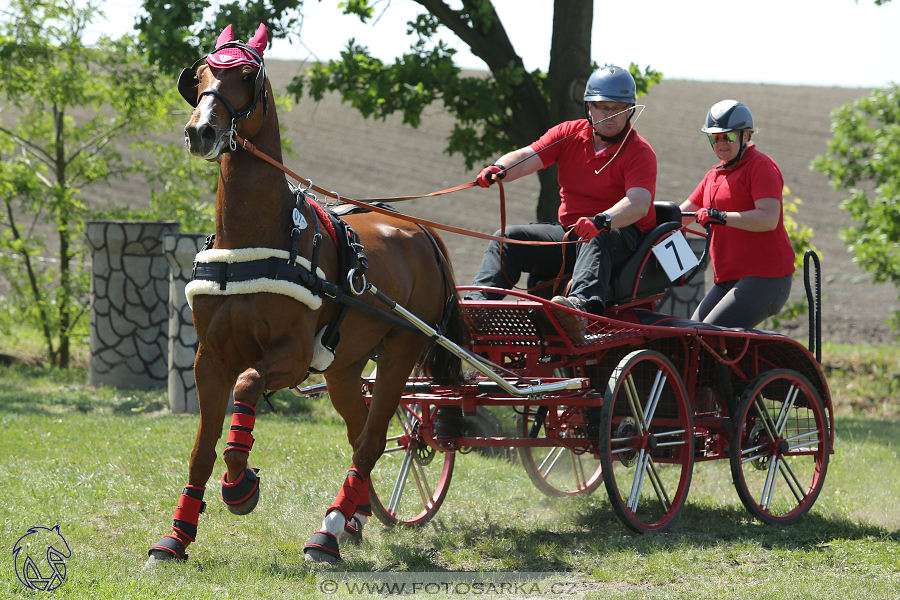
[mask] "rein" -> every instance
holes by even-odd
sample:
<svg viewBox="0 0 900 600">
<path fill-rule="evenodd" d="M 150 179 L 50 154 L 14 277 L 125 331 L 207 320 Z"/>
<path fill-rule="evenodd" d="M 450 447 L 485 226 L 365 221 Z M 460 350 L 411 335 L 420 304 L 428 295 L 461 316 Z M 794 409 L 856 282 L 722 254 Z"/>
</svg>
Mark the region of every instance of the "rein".
<svg viewBox="0 0 900 600">
<path fill-rule="evenodd" d="M 310 180 L 306 179 L 295 173 L 286 166 L 265 154 L 249 141 L 235 134 L 233 138 L 237 141 L 238 146 L 274 166 L 307 187 L 302 192 L 311 190 L 337 200 L 377 213 L 413 223 L 472 237 L 505 243 L 511 243 L 538 246 L 580 243 L 585 243 L 584 240 L 557 242 L 525 241 L 492 235 L 409 216 L 379 207 L 367 202 L 342 197 L 337 193 L 325 190 L 317 186 Z M 375 199 L 382 201 L 394 201 L 433 197 L 467 189 L 476 186 L 477 182 L 473 181 L 468 183 L 424 195 L 379 199 Z M 501 205 L 501 230 L 505 232 L 505 193 L 502 182 L 498 182 Z"/>
</svg>

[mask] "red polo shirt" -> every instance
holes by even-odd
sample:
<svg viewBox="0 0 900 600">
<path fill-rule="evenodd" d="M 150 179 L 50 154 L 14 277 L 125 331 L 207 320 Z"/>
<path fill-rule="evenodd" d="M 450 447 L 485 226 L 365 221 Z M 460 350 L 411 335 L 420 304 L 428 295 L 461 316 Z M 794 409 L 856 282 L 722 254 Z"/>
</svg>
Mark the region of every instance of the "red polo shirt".
<svg viewBox="0 0 900 600">
<path fill-rule="evenodd" d="M 552 128 L 530 147 L 541 156 L 544 167 L 557 163 L 561 202 L 558 214 L 559 222 L 566 227 L 571 227 L 582 216 L 592 217 L 601 212 L 605 212 L 626 196 L 627 190 L 633 187 L 644 187 L 654 197 L 657 173 L 656 156 L 649 143 L 628 125 L 631 132 L 622 142 L 610 145 L 599 152 L 595 152 L 592 139 L 593 131 L 586 119 L 562 123 Z M 651 202 L 648 214 L 635 223 L 642 231 L 648 232 L 656 226 L 655 208 Z M 577 132 L 566 140 L 562 138 Z"/>
<path fill-rule="evenodd" d="M 783 277 L 794 272 L 795 254 L 784 226 L 782 209 L 777 225 L 774 230 L 763 232 L 752 232 L 726 226 L 712 226 L 711 258 L 716 282 L 730 281 L 752 276 L 771 278 Z M 754 210 L 756 200 L 769 197 L 776 198 L 783 204 L 783 177 L 778 167 L 772 159 L 759 151 L 751 143 L 739 162 L 730 168 L 720 168 L 723 163 L 709 171 L 703 180 L 689 198 L 690 203 L 702 208 L 715 208 L 726 211 L 742 212 Z"/>
</svg>

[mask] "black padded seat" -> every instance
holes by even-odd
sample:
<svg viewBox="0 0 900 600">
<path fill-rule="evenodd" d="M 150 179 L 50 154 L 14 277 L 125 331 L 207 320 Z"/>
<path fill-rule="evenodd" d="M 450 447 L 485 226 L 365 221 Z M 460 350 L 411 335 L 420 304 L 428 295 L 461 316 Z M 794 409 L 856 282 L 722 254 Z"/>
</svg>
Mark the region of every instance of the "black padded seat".
<svg viewBox="0 0 900 600">
<path fill-rule="evenodd" d="M 658 201 L 653 203 L 656 211 L 657 226 L 643 237 L 633 255 L 614 272 L 611 281 L 612 297 L 608 303 L 612 305 L 652 296 L 662 293 L 674 285 L 654 256 L 650 256 L 644 265 L 644 258 L 651 253 L 651 249 L 665 235 L 680 228 L 682 219 L 680 207 L 671 201 Z M 636 294 L 633 294 L 634 282 L 639 278 Z"/>
</svg>

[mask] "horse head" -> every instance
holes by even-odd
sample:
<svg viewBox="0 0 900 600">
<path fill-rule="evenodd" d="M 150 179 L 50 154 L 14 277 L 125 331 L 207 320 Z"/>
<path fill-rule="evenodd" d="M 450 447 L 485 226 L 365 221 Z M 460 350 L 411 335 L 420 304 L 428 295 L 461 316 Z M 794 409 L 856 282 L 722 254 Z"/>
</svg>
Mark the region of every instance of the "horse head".
<svg viewBox="0 0 900 600">
<path fill-rule="evenodd" d="M 225 28 L 218 38 L 215 50 L 182 71 L 177 86 L 185 100 L 195 108 L 185 128 L 185 146 L 193 156 L 215 161 L 225 152 L 236 150 L 235 134 L 247 139 L 253 138 L 262 128 L 268 114 L 268 99 L 271 93 L 262 53 L 267 43 L 267 32 L 264 24 L 260 24 L 255 36 L 247 43 L 234 39 L 231 25 Z"/>
</svg>

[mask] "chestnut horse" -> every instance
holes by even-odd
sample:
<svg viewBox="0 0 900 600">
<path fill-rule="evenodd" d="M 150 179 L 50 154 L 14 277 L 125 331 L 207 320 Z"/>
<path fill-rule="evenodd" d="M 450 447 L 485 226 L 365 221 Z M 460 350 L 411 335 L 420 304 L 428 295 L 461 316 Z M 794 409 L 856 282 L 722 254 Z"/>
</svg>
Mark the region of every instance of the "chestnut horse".
<svg viewBox="0 0 900 600">
<path fill-rule="evenodd" d="M 264 392 L 297 386 L 307 377 L 322 328 L 331 322 L 342 306 L 295 284 L 276 282 L 300 289 L 298 294 L 279 291 L 221 292 L 217 283 L 195 293 L 192 303 L 194 324 L 200 342 L 194 368 L 200 407 L 200 422 L 190 461 L 188 483 L 180 498 L 171 533 L 151 548 L 148 566 L 162 560 L 186 560 L 185 549 L 196 536 L 204 489 L 216 463 L 216 444 L 223 427 L 232 387 L 235 407 L 224 459 L 227 469 L 222 478 L 222 497 L 233 513 L 246 514 L 256 506 L 260 481 L 248 466 L 257 403 Z M 282 157 L 278 118 L 262 56 L 266 43 L 266 28 L 262 25 L 248 44 L 234 41 L 230 25 L 220 36 L 215 51 L 182 73 L 178 89 L 195 108 L 185 128 L 185 143 L 193 157 L 220 161 L 213 249 L 198 255 L 197 273 L 203 256 L 211 253 L 225 263 L 237 262 L 242 255 L 288 257 L 292 248 L 314 278 L 340 284 L 348 275 L 339 271 L 339 252 L 328 230 L 327 216 L 310 200 L 294 194 L 282 172 L 234 143 L 235 134 L 253 143 L 257 149 L 280 162 Z M 434 377 L 451 384 L 460 382 L 461 361 L 435 344 L 425 354 L 427 338 L 357 307 L 349 309 L 340 328 L 341 340 L 324 375 L 332 404 L 345 422 L 353 451 L 350 471 L 322 526 L 305 546 L 306 559 L 331 562 L 340 558 L 339 542 L 358 539 L 368 513 L 369 476 L 386 445 L 386 433 L 410 374 L 418 362 Z M 446 323 L 446 337 L 461 344 L 467 331 L 449 265 L 447 249 L 436 233 L 393 217 L 365 213 L 345 216 L 344 221 L 357 232 L 369 264 L 364 277 L 384 294 L 427 323 Z M 367 361 L 377 356 L 378 369 L 370 407 L 366 405 L 359 380 Z M 365 293 L 357 302 L 374 303 L 376 299 Z"/>
</svg>

